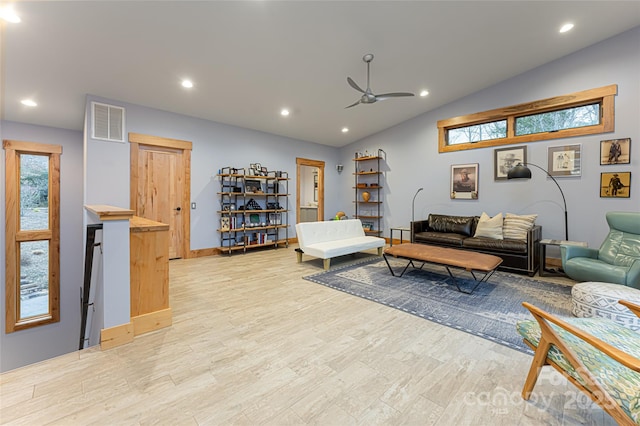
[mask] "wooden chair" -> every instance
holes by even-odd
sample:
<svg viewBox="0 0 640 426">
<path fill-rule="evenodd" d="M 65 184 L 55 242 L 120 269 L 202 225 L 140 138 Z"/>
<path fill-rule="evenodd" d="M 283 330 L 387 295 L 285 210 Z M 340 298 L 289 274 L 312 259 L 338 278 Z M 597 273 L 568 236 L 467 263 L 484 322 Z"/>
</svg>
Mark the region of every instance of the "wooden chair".
<svg viewBox="0 0 640 426">
<path fill-rule="evenodd" d="M 522 391 L 523 399 L 528 400 L 535 385 L 541 369 L 545 365 L 550 365 L 562 374 L 580 390 L 586 394 L 620 425 L 640 425 L 640 334 L 619 324 L 603 318 L 558 318 L 526 302 L 522 304 L 531 312 L 535 320 L 522 321 L 517 324 L 517 330 L 523 337 L 525 343 L 535 351 L 534 357 Z M 640 317 L 640 306 L 623 300 L 618 302 Z"/>
</svg>

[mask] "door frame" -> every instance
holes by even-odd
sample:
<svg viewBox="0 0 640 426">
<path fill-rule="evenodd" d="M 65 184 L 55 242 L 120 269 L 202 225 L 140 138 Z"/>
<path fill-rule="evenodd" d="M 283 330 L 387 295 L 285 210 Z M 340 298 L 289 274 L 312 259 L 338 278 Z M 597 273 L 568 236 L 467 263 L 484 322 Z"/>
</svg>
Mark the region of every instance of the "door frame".
<svg viewBox="0 0 640 426">
<path fill-rule="evenodd" d="M 190 170 L 192 142 L 130 132 L 128 136 L 130 145 L 130 209 L 137 211 L 137 205 L 138 197 L 137 190 L 139 181 L 138 166 L 140 146 L 168 148 L 180 151 L 182 160 L 180 167 L 182 173 L 183 189 L 180 199 L 180 208 L 183 213 L 182 220 L 182 242 L 181 246 L 182 252 L 182 258 L 186 259 L 192 257 L 190 247 Z"/>
<path fill-rule="evenodd" d="M 317 220 L 320 221 L 324 219 L 324 175 L 325 163 L 324 161 L 301 158 L 297 157 L 296 160 L 296 223 L 300 223 L 300 174 L 300 166 L 308 166 L 318 168 L 318 199 Z"/>
</svg>

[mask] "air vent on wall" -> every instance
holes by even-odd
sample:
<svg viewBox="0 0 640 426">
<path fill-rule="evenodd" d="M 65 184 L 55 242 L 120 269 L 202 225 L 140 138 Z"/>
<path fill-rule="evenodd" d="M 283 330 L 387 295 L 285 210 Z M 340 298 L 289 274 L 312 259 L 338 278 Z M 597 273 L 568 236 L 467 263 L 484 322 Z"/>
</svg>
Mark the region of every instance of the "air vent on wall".
<svg viewBox="0 0 640 426">
<path fill-rule="evenodd" d="M 125 116 L 125 108 L 94 102 L 92 102 L 92 138 L 97 139 L 118 142 L 125 142 L 124 128 Z"/>
</svg>

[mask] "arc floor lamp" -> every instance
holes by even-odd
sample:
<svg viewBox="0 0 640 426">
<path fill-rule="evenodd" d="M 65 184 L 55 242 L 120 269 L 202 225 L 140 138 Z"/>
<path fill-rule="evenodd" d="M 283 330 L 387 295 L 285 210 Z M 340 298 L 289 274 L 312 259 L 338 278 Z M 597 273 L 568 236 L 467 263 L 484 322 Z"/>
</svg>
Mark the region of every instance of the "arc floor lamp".
<svg viewBox="0 0 640 426">
<path fill-rule="evenodd" d="M 412 219 L 410 227 L 410 233 L 411 239 L 410 237 L 410 242 L 412 243 L 416 242 L 414 240 L 413 223 L 415 220 L 415 213 L 414 215 L 415 209 L 415 200 L 419 192 L 423 190 L 425 188 L 421 187 L 416 192 L 413 198 L 412 203 Z"/>
<path fill-rule="evenodd" d="M 547 174 L 551 178 L 558 188 L 561 194 L 563 200 L 564 206 L 565 237 L 565 240 L 569 241 L 568 234 L 568 218 L 566 202 L 565 196 L 560 186 L 556 180 L 548 171 L 541 167 L 535 164 L 531 163 L 518 163 L 517 165 L 509 170 L 507 174 L 507 179 L 531 179 L 532 175 L 531 170 L 526 166 L 533 166 L 541 170 Z"/>
</svg>

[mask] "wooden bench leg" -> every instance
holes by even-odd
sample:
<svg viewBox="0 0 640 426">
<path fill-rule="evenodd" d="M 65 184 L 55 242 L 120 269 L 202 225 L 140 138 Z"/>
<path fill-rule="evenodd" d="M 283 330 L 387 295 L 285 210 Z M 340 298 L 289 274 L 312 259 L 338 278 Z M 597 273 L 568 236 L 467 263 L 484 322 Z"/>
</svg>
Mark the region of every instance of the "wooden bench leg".
<svg viewBox="0 0 640 426">
<path fill-rule="evenodd" d="M 329 270 L 330 266 L 330 259 L 323 259 L 323 262 L 324 270 Z"/>
</svg>

